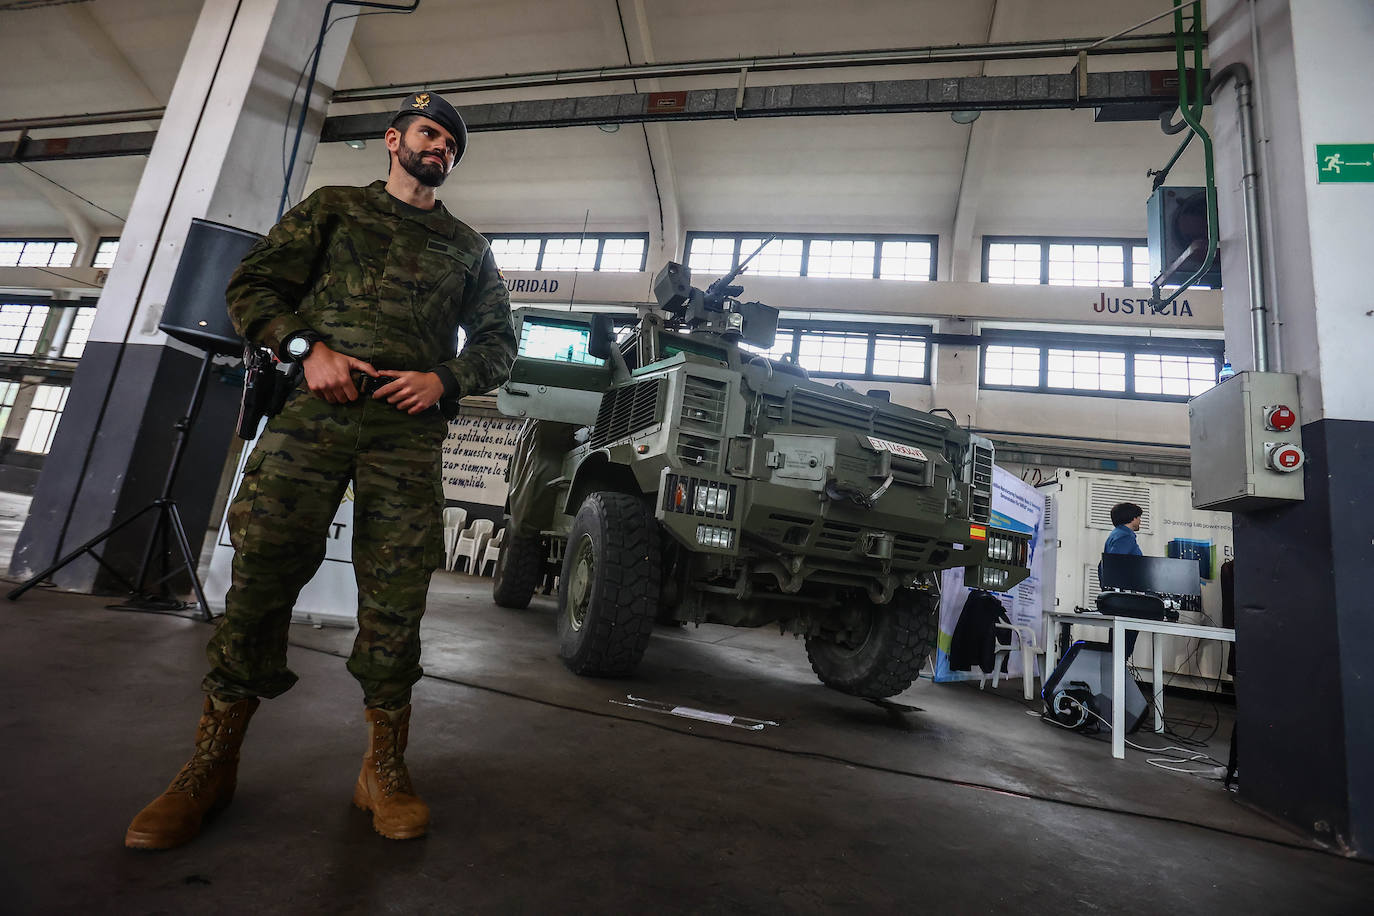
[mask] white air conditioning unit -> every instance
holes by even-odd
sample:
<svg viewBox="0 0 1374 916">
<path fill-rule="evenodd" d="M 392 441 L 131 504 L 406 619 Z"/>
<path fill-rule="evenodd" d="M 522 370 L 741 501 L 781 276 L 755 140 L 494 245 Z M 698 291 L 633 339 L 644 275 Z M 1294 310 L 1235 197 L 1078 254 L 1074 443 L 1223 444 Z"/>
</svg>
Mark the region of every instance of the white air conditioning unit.
<svg viewBox="0 0 1374 916">
<path fill-rule="evenodd" d="M 1231 514 L 1192 508 L 1192 484 L 1187 480 L 1084 472 L 1061 468 L 1051 483 L 1041 486 L 1047 497 L 1045 581 L 1054 585 L 1044 590 L 1046 612 L 1072 612 L 1077 606 L 1093 611 L 1099 590 L 1097 567 L 1107 535 L 1111 532 L 1110 508 L 1121 502 L 1132 502 L 1143 508 L 1142 522 L 1137 538 L 1144 555 L 1198 558 L 1202 592 L 1199 610 L 1182 610 L 1179 622 L 1222 626 L 1219 566 L 1233 555 Z M 1213 679 L 1224 676 L 1226 644 L 1215 641 L 1164 637 L 1164 668 L 1171 684 L 1207 688 L 1197 677 Z M 1150 639 L 1141 636 L 1131 660 L 1148 680 L 1151 663 Z M 1103 628 L 1072 627 L 1072 639 L 1107 641 Z"/>
</svg>

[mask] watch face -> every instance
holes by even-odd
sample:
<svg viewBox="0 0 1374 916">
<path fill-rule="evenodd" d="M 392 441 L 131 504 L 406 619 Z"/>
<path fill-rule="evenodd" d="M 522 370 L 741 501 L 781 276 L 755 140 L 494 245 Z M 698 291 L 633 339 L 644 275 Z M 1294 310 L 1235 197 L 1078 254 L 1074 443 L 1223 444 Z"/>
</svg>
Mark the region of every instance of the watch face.
<svg viewBox="0 0 1374 916">
<path fill-rule="evenodd" d="M 302 357 L 308 352 L 311 346 L 311 341 L 305 338 L 298 337 L 291 340 L 288 345 L 288 354 L 294 357 Z"/>
</svg>

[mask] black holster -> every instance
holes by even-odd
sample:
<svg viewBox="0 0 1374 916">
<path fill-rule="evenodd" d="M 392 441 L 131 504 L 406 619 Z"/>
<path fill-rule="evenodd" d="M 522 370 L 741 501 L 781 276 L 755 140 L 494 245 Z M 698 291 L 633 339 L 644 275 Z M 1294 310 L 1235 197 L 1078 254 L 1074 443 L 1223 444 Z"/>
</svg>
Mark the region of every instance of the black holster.
<svg viewBox="0 0 1374 916">
<path fill-rule="evenodd" d="M 261 420 L 265 417 L 270 418 L 280 412 L 292 390 L 298 384 L 301 373 L 299 363 L 292 364 L 290 370 L 284 373 L 277 369 L 277 360 L 269 350 L 250 346 L 245 351 L 245 375 L 239 415 L 236 431 L 238 436 L 245 440 L 251 440 L 256 436 Z"/>
</svg>

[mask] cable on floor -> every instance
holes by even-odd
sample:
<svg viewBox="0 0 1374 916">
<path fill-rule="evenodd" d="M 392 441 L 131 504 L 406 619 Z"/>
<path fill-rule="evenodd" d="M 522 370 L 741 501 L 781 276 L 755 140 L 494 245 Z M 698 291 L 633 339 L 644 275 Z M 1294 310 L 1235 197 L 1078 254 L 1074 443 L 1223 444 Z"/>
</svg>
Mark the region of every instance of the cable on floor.
<svg viewBox="0 0 1374 916">
<path fill-rule="evenodd" d="M 923 780 L 970 789 L 992 792 L 1002 795 L 1085 810 L 1177 825 L 1293 850 L 1326 855 L 1338 854 L 1320 845 L 1303 845 L 1169 816 L 1131 810 L 1031 793 L 988 784 L 884 766 L 819 752 L 778 747 L 672 727 L 668 724 L 565 704 L 495 687 L 426 672 L 423 678 L 565 711 L 641 725 L 679 735 L 799 758 L 834 763 L 868 771 Z M 347 658 L 346 654 L 290 641 L 290 647 L 343 659 Z M 1374 862 L 1364 862 L 1372 867 Z"/>
</svg>

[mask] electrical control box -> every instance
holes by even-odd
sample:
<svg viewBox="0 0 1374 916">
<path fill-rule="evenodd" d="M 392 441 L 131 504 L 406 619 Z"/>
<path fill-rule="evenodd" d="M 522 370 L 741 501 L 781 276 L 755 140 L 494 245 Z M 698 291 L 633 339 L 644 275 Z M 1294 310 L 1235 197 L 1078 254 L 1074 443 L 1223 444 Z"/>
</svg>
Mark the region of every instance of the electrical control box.
<svg viewBox="0 0 1374 916">
<path fill-rule="evenodd" d="M 1305 458 L 1301 445 L 1301 425 L 1298 415 L 1298 376 L 1285 373 L 1241 372 L 1189 401 L 1190 433 L 1194 507 L 1225 511 L 1249 511 L 1304 499 L 1302 468 Z"/>
</svg>

